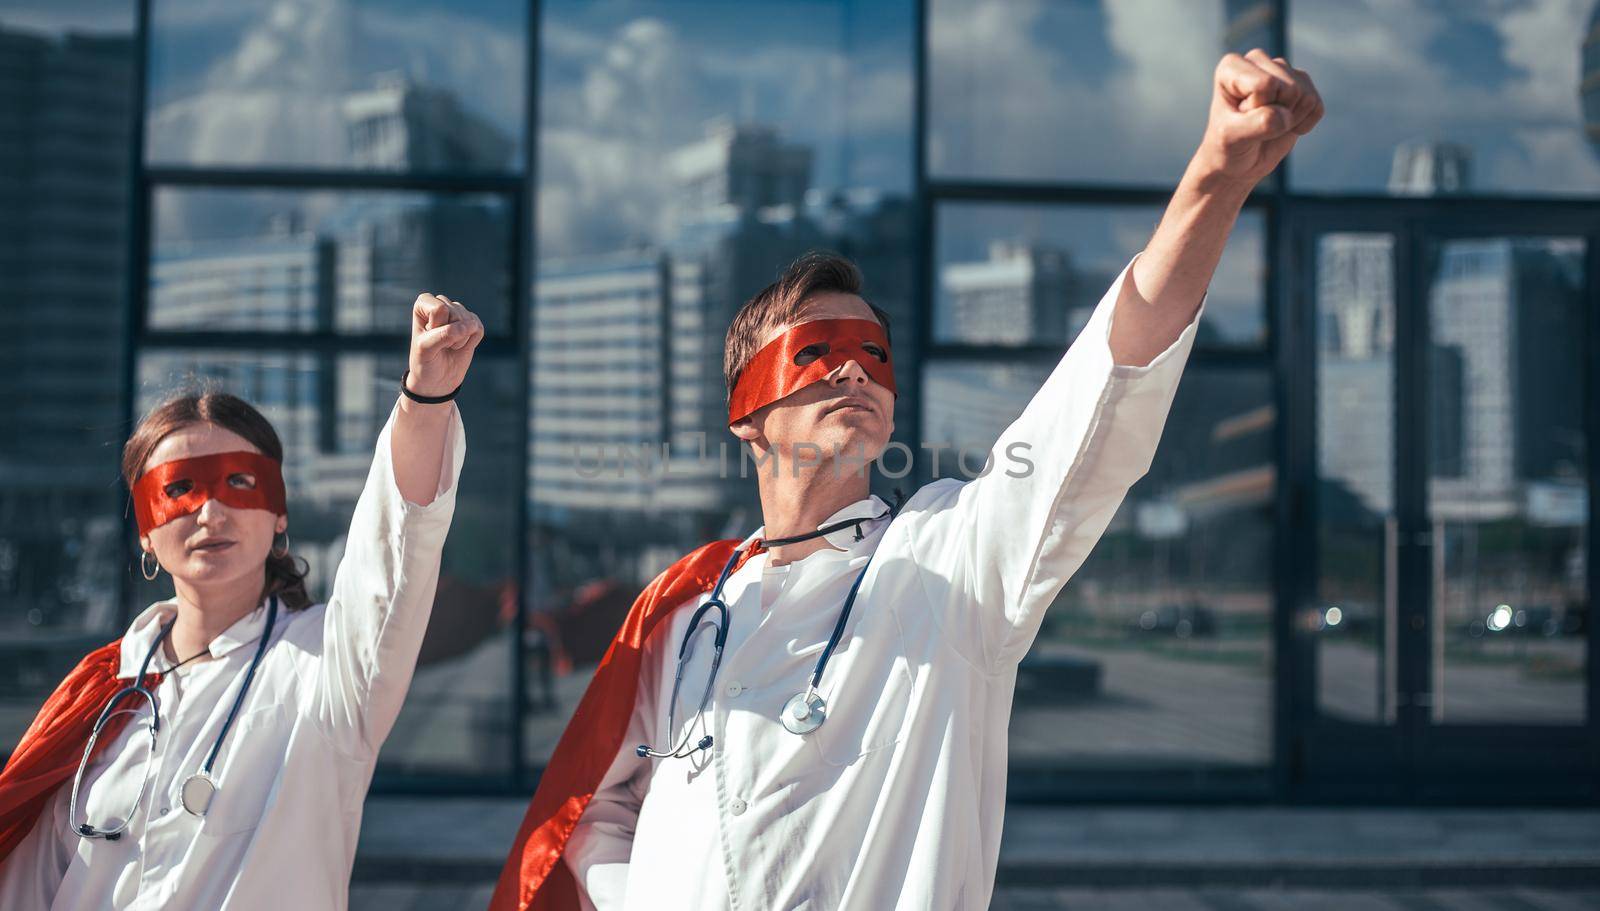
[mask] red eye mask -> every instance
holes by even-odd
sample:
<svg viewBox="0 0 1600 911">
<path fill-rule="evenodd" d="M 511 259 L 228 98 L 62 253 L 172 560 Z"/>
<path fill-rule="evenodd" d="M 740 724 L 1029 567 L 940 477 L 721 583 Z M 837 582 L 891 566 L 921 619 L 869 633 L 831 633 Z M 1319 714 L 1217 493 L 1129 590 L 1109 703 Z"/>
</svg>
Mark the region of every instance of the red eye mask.
<svg viewBox="0 0 1600 911">
<path fill-rule="evenodd" d="M 207 500 L 215 499 L 233 508 L 267 510 L 277 515 L 287 515 L 285 491 L 279 462 L 259 453 L 236 451 L 170 461 L 150 468 L 134 484 L 132 492 L 137 522 L 142 535 L 173 520 L 199 511 Z M 230 484 L 228 479 L 239 474 L 254 476 L 255 488 L 247 489 Z M 168 496 L 167 487 L 182 481 L 189 481 L 189 488 L 176 496 Z"/>
<path fill-rule="evenodd" d="M 851 360 L 857 361 L 874 381 L 894 393 L 893 364 L 887 337 L 882 326 L 874 320 L 852 319 L 826 319 L 806 322 L 792 328 L 760 349 L 752 358 L 736 383 L 729 404 L 729 425 L 825 377 L 831 372 Z M 803 349 L 814 345 L 826 349 L 813 360 L 803 365 L 794 362 Z M 868 344 L 876 345 L 884 360 L 866 350 Z"/>
</svg>

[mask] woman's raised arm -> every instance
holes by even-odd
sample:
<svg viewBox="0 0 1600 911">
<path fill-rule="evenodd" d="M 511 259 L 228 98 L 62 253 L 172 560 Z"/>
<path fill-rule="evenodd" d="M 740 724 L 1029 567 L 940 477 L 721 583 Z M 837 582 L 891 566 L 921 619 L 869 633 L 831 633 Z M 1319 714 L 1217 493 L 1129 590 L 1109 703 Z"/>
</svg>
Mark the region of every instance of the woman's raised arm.
<svg viewBox="0 0 1600 911">
<path fill-rule="evenodd" d="M 413 329 L 404 392 L 379 438 L 366 485 L 358 501 L 326 611 L 319 685 L 310 689 L 311 711 L 345 752 L 364 759 L 376 751 L 387 736 L 404 700 L 433 605 L 442 549 L 454 511 L 456 483 L 465 456 L 465 433 L 454 398 L 484 332 L 481 321 L 462 305 L 438 295 L 419 295 L 413 309 Z"/>
</svg>

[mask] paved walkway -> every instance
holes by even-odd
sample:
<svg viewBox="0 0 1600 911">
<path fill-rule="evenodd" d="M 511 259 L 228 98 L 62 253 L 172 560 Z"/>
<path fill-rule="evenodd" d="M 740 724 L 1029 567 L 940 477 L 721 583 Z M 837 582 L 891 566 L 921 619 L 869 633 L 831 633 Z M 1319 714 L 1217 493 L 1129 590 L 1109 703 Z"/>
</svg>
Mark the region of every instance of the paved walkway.
<svg viewBox="0 0 1600 911">
<path fill-rule="evenodd" d="M 1584 891 L 1544 890 L 1323 891 L 1246 889 L 1240 890 L 1002 890 L 996 896 L 990 911 L 1593 911 L 1600 908 L 1600 888 Z M 489 887 L 357 886 L 351 893 L 351 911 L 477 911 L 487 906 Z"/>
<path fill-rule="evenodd" d="M 1600 910 L 1600 810 L 1419 810 L 1283 808 L 1075 808 L 1013 807 L 1007 814 L 995 911 L 1070 909 L 1261 911 L 1272 909 L 1353 909 L 1377 911 L 1545 911 Z M 373 798 L 367 807 L 352 894 L 353 908 L 466 910 L 483 906 L 523 812 L 524 801 L 508 799 Z"/>
</svg>

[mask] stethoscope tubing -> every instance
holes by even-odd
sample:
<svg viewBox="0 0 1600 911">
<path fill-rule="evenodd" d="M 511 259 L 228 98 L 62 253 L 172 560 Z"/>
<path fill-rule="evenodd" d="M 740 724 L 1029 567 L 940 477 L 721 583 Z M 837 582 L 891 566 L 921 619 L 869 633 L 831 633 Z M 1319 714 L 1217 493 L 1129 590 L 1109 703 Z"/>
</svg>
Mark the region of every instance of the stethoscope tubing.
<svg viewBox="0 0 1600 911">
<path fill-rule="evenodd" d="M 159 704 L 151 690 L 144 685 L 152 660 L 171 632 L 174 622 L 167 622 L 142 661 L 134 683 L 113 695 L 96 720 L 73 782 L 69 814 L 75 814 L 84 774 L 94 747 L 105 723 L 116 714 L 118 705 L 129 695 L 141 696 L 151 708 L 151 720 L 148 728 L 150 740 L 149 753 L 153 756 L 160 725 Z M 275 625 L 279 602 L 275 594 L 270 597 L 267 618 L 257 647 L 238 693 L 199 774 L 210 778 L 225 739 L 240 712 L 256 672 L 263 658 Z M 150 782 L 147 769 L 131 814 L 114 829 L 102 830 L 86 822 L 73 828 L 82 837 L 104 837 L 111 841 L 119 838 L 144 800 Z"/>
<path fill-rule="evenodd" d="M 714 688 L 730 625 L 729 611 L 723 596 L 723 587 L 747 549 L 741 546 L 730 555 L 708 597 L 692 615 L 679 647 L 672 691 L 668 708 L 668 731 L 676 730 L 676 708 L 690 647 L 707 612 L 715 608 L 721 622 L 715 622 L 714 648 L 706 686 L 695 715 L 703 714 Z M 828 641 L 820 655 L 801 697 L 810 701 L 814 696 L 829 662 L 843 636 L 856 599 L 871 564 L 870 556 L 851 587 Z M 755 540 L 749 547 L 763 549 L 806 541 L 854 526 L 859 540 L 861 523 L 880 516 L 846 520 L 822 527 L 813 532 L 783 538 Z M 643 743 L 635 749 L 640 758 L 683 758 L 701 749 L 709 749 L 713 742 L 711 735 L 703 737 L 693 751 L 684 752 L 693 737 L 692 725 L 667 751 L 657 751 Z M 887 513 L 892 517 L 898 510 L 893 508 Z M 808 731 L 821 724 L 820 719 Z"/>
</svg>

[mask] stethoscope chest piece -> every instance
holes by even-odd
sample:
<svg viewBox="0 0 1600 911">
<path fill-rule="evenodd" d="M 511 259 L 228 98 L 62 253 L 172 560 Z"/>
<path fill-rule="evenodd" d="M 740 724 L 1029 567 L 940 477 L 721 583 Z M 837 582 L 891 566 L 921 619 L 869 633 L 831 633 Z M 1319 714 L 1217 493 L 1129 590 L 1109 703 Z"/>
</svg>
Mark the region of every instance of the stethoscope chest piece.
<svg viewBox="0 0 1600 911">
<path fill-rule="evenodd" d="M 789 731 L 797 735 L 807 734 L 819 728 L 826 719 L 827 706 L 821 696 L 813 691 L 797 694 L 784 705 L 781 715 L 782 724 Z"/>
<path fill-rule="evenodd" d="M 202 771 L 189 776 L 184 782 L 180 791 L 182 805 L 187 812 L 198 817 L 204 817 L 217 791 L 217 785 L 209 775 Z"/>
</svg>

